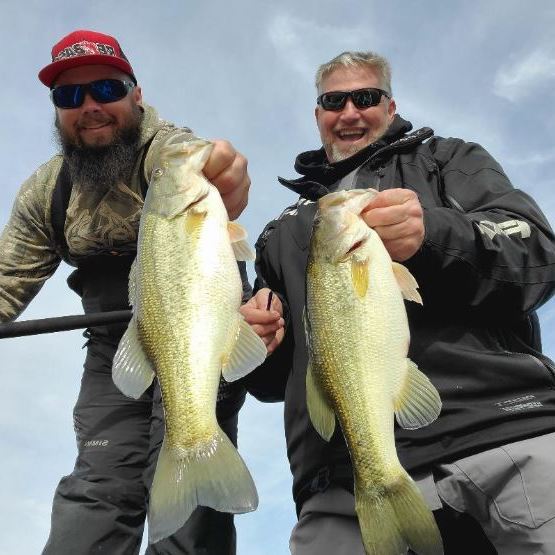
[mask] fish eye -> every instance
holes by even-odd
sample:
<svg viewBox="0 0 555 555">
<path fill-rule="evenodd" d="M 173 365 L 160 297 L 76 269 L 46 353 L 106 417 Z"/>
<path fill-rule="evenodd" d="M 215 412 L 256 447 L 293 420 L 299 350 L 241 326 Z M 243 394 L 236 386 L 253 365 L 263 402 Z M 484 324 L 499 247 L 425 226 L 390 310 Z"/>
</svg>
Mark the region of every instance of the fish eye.
<svg viewBox="0 0 555 555">
<path fill-rule="evenodd" d="M 161 177 L 163 174 L 164 173 L 162 169 L 158 167 L 153 170 L 153 177 Z"/>
</svg>

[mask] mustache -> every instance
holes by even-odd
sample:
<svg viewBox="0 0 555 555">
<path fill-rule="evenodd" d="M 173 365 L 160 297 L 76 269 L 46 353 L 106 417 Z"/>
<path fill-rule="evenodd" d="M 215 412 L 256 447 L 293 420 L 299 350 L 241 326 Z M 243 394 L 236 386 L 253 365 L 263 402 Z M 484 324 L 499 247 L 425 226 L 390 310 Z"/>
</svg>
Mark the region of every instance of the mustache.
<svg viewBox="0 0 555 555">
<path fill-rule="evenodd" d="M 76 129 L 80 129 L 94 125 L 115 123 L 116 121 L 114 117 L 105 114 L 97 113 L 93 113 L 89 114 L 85 114 L 80 117 L 75 124 Z"/>
</svg>

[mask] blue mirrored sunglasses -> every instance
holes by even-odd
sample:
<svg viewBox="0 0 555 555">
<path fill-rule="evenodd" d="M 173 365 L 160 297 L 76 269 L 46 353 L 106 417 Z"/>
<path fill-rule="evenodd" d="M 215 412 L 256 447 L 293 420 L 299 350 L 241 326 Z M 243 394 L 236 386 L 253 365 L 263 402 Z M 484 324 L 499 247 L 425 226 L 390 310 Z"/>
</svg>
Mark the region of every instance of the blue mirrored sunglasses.
<svg viewBox="0 0 555 555">
<path fill-rule="evenodd" d="M 80 107 L 83 104 L 87 91 L 95 101 L 99 103 L 109 103 L 118 101 L 125 97 L 135 86 L 133 82 L 116 79 L 101 79 L 84 84 L 74 84 L 62 85 L 52 88 L 50 93 L 52 101 L 56 107 L 66 109 L 71 109 Z"/>
</svg>

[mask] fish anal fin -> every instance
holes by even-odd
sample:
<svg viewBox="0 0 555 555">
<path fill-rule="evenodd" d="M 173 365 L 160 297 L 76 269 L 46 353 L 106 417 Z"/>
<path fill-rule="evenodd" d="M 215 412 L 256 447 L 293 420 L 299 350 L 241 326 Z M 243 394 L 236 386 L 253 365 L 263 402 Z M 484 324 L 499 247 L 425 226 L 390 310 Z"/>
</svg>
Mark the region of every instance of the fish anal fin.
<svg viewBox="0 0 555 555">
<path fill-rule="evenodd" d="M 134 399 L 138 399 L 151 384 L 155 374 L 140 342 L 137 324 L 135 318 L 132 318 L 125 333 L 122 337 L 113 360 L 112 371 L 112 376 L 114 383 L 123 394 Z"/>
<path fill-rule="evenodd" d="M 369 284 L 369 258 L 360 258 L 354 255 L 351 259 L 351 273 L 353 286 L 356 293 L 359 298 L 365 297 Z"/>
<path fill-rule="evenodd" d="M 237 337 L 231 351 L 227 357 L 223 362 L 222 374 L 225 380 L 229 382 L 234 381 L 243 377 L 264 362 L 267 354 L 267 350 L 266 346 L 260 337 L 255 333 L 250 325 L 240 316 L 239 320 Z"/>
<path fill-rule="evenodd" d="M 418 368 L 414 362 L 407 358 L 407 372 L 405 380 L 400 389 L 395 400 L 395 413 L 398 423 L 402 428 L 409 429 L 417 429 L 432 423 L 439 415 L 442 404 L 438 391 L 428 378 Z"/>
<path fill-rule="evenodd" d="M 230 221 L 228 224 L 228 229 L 230 241 L 236 258 L 239 261 L 255 260 L 255 253 L 247 241 L 247 230 L 239 223 Z"/>
<path fill-rule="evenodd" d="M 422 304 L 422 299 L 417 289 L 418 285 L 415 278 L 405 266 L 396 262 L 392 262 L 392 268 L 393 272 L 402 294 L 405 299 L 411 301 Z"/>
</svg>

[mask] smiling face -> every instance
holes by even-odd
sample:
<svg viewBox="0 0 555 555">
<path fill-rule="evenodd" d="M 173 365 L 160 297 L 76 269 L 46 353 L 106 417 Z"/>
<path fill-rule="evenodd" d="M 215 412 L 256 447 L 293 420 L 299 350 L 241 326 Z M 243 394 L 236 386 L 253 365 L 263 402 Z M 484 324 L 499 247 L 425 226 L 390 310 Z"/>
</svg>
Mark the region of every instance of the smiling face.
<svg viewBox="0 0 555 555">
<path fill-rule="evenodd" d="M 358 109 L 353 103 L 351 98 L 348 99 L 343 109 L 339 111 L 328 111 L 317 105 L 315 115 L 323 146 L 330 162 L 335 162 L 348 158 L 382 137 L 393 120 L 395 113 L 395 101 L 382 96 L 379 104 L 365 109 Z M 355 66 L 351 67 L 340 67 L 334 70 L 322 79 L 319 94 L 335 91 L 350 91 L 368 87 L 383 88 L 379 75 L 373 68 L 366 66 Z"/>
<path fill-rule="evenodd" d="M 110 103 L 98 103 L 87 92 L 83 103 L 79 108 L 65 109 L 56 108 L 57 119 L 58 125 L 66 138 L 77 146 L 84 147 L 103 147 L 112 144 L 116 137 L 118 132 L 135 124 L 142 101 L 141 87 L 135 87 L 121 100 Z M 107 78 L 129 80 L 129 76 L 113 67 L 105 65 L 86 65 L 73 68 L 62 72 L 56 79 L 55 86 L 73 84 L 85 84 L 100 79 Z"/>
</svg>

